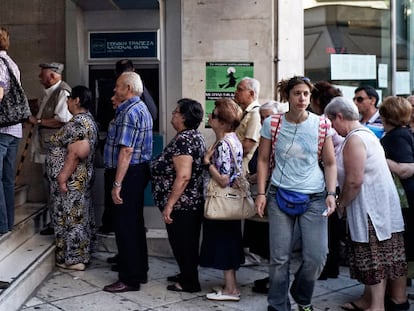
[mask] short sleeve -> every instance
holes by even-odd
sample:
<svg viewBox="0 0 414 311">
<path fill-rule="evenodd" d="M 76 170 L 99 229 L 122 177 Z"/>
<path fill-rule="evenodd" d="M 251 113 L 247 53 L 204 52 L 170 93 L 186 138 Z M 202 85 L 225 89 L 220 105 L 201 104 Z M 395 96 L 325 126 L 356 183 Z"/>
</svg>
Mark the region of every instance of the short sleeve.
<svg viewBox="0 0 414 311">
<path fill-rule="evenodd" d="M 264 120 L 261 130 L 261 136 L 265 138 L 270 140 L 272 136 L 271 135 L 271 124 L 270 126 L 271 120 L 271 115 Z"/>
</svg>

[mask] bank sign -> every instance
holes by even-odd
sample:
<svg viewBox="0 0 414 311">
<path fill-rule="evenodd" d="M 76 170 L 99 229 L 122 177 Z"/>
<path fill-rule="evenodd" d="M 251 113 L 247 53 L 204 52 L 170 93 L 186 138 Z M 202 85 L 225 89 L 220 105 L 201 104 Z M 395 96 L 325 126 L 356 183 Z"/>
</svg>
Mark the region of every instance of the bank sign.
<svg viewBox="0 0 414 311">
<path fill-rule="evenodd" d="M 159 38 L 158 31 L 138 31 L 134 32 L 89 32 L 89 59 L 103 59 L 124 58 L 159 59 Z"/>
</svg>

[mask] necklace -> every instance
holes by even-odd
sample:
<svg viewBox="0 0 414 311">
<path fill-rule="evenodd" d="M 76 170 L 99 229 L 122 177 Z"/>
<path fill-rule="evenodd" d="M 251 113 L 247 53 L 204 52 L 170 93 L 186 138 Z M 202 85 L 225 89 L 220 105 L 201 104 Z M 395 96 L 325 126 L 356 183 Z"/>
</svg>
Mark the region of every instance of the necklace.
<svg viewBox="0 0 414 311">
<path fill-rule="evenodd" d="M 291 113 L 290 115 L 288 111 L 285 115 L 285 119 L 289 122 L 297 124 L 302 122 L 306 120 L 307 119 L 309 114 L 308 111 L 302 111 L 296 118 L 292 119 L 290 119 Z"/>
</svg>

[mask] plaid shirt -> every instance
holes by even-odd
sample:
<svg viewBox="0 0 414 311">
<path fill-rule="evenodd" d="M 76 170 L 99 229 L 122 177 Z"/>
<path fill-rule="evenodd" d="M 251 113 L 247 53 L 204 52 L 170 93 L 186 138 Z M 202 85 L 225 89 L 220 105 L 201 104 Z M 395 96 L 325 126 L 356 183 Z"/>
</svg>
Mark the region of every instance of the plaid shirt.
<svg viewBox="0 0 414 311">
<path fill-rule="evenodd" d="M 5 64 L 1 59 L 0 61 L 0 85 L 4 90 L 4 94 L 8 94 L 10 84 L 10 80 L 9 73 Z M 7 134 L 11 135 L 18 138 L 22 138 L 22 124 L 20 123 L 15 125 L 4 127 L 0 127 L 0 133 Z M 6 51 L 0 51 L 0 57 L 5 58 L 8 63 L 18 82 L 20 82 L 20 72 L 17 66 L 13 60 L 7 55 Z"/>
<path fill-rule="evenodd" d="M 152 146 L 153 138 L 152 133 L 153 123 L 151 115 L 143 101 L 137 96 L 135 96 L 119 105 L 116 111 L 115 118 L 109 123 L 108 134 L 104 150 L 104 160 L 106 168 L 116 168 L 118 163 L 119 151 L 122 146 L 134 148 L 130 164 L 132 165 L 150 161 L 152 156 Z"/>
</svg>

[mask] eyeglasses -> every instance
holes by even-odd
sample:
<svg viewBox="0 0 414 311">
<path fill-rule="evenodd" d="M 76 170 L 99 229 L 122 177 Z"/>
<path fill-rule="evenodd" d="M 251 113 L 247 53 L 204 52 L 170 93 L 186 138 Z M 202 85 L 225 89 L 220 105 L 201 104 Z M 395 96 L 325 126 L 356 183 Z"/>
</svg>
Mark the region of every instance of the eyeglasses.
<svg viewBox="0 0 414 311">
<path fill-rule="evenodd" d="M 237 92 L 249 91 L 249 89 L 247 88 L 239 87 L 239 85 L 236 89 Z"/>
<path fill-rule="evenodd" d="M 365 97 L 365 98 L 361 96 L 357 96 L 359 97 L 355 97 L 354 96 L 353 101 L 355 101 L 359 103 L 363 102 L 364 100 L 369 98 L 370 97 Z"/>
<path fill-rule="evenodd" d="M 214 113 L 213 111 L 211 114 L 211 119 L 218 119 L 219 117 L 219 115 Z"/>
</svg>

